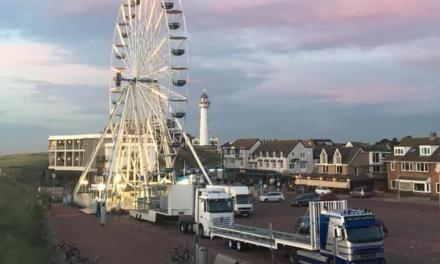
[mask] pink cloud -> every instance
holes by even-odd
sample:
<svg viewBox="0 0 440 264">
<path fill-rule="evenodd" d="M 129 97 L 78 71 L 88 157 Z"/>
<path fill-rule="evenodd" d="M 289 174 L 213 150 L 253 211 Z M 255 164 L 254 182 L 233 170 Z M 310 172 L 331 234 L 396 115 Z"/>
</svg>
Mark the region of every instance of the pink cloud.
<svg viewBox="0 0 440 264">
<path fill-rule="evenodd" d="M 435 25 L 440 23 L 440 1 L 434 0 L 349 0 L 320 0 L 310 1 L 300 0 L 256 1 L 211 1 L 193 0 L 187 3 L 187 11 L 190 28 L 197 30 L 213 30 L 225 28 L 249 28 L 255 30 L 270 30 L 274 32 L 282 28 L 290 30 L 290 34 L 284 36 L 285 38 L 301 44 L 301 48 L 321 48 L 345 45 L 356 45 L 369 47 L 389 43 L 405 41 L 439 33 Z"/>
<path fill-rule="evenodd" d="M 315 90 L 304 92 L 305 94 L 319 98 L 326 101 L 332 101 L 345 104 L 365 104 L 372 105 L 385 103 L 389 103 L 411 101 L 415 101 L 427 99 L 427 96 L 412 87 L 408 86 L 380 85 L 373 84 L 371 85 L 365 85 L 359 84 L 352 87 L 336 87 L 330 90 L 317 91 Z"/>
</svg>

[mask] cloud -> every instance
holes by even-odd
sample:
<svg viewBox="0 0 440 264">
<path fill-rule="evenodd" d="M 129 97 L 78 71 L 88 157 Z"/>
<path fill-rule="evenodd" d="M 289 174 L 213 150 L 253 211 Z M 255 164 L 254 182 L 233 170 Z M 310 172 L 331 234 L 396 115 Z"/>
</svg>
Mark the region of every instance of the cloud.
<svg viewBox="0 0 440 264">
<path fill-rule="evenodd" d="M 8 30 L 2 30 L 0 34 L 0 78 L 2 82 L 1 92 L 3 97 L 9 99 L 0 105 L 2 113 L 2 122 L 18 122 L 42 126 L 47 125 L 56 126 L 53 120 L 65 120 L 57 124 L 65 127 L 69 119 L 95 120 L 106 117 L 102 115 L 105 111 L 107 99 L 106 86 L 108 79 L 109 73 L 105 68 L 84 64 L 74 63 L 69 60 L 71 52 L 64 47 L 51 43 L 24 37 L 20 31 Z M 83 124 L 78 121 L 78 125 Z"/>
</svg>

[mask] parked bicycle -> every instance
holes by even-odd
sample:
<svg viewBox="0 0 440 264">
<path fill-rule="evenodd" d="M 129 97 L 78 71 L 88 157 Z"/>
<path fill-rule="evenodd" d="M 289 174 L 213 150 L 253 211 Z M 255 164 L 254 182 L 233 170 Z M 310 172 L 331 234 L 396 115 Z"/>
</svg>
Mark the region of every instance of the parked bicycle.
<svg viewBox="0 0 440 264">
<path fill-rule="evenodd" d="M 61 242 L 53 247 L 55 254 L 61 254 L 64 260 L 69 264 L 98 264 L 100 259 L 99 255 L 92 260 L 89 260 L 88 258 L 81 256 L 80 251 L 74 244 L 68 244 L 64 241 L 61 241 Z"/>
</svg>

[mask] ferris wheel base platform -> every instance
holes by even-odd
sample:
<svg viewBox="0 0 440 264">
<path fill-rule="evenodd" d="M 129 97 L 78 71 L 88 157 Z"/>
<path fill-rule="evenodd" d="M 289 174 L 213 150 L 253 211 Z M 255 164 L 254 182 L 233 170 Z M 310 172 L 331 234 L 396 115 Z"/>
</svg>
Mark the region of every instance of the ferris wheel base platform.
<svg viewBox="0 0 440 264">
<path fill-rule="evenodd" d="M 146 221 L 155 223 L 156 222 L 160 222 L 161 220 L 176 221 L 179 219 L 178 216 L 166 214 L 168 213 L 159 211 L 144 209 L 139 209 L 137 210 L 131 210 L 129 211 L 129 215 L 133 218 L 142 221 Z"/>
</svg>

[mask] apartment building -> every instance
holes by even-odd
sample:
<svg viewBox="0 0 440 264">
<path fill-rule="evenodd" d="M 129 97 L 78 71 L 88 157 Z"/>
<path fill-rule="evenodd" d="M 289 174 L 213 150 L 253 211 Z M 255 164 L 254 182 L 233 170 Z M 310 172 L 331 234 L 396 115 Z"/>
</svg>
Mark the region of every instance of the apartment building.
<svg viewBox="0 0 440 264">
<path fill-rule="evenodd" d="M 249 156 L 260 146 L 261 142 L 258 138 L 245 138 L 243 139 L 239 139 L 231 141 L 223 145 L 221 149 L 223 158 L 223 164 L 224 168 L 229 169 L 243 169 L 250 168 L 249 161 Z"/>
<path fill-rule="evenodd" d="M 227 143 L 222 146 L 223 160 L 224 167 L 227 169 L 240 169 L 246 171 L 272 173 L 277 173 L 286 175 L 290 174 L 311 173 L 314 168 L 314 158 L 313 147 L 306 143 L 300 140 L 262 140 L 255 138 L 251 139 L 239 139 Z"/>
<path fill-rule="evenodd" d="M 388 186 L 390 190 L 406 194 L 429 196 L 433 198 L 438 198 L 440 194 L 440 139 L 435 132 L 428 137 L 422 138 L 417 138 L 407 137 L 402 139 L 399 144 L 395 146 L 392 155 L 387 159 L 388 165 Z"/>
<path fill-rule="evenodd" d="M 303 173 L 309 173 L 313 171 L 313 149 L 307 146 L 299 140 L 265 140 L 249 157 L 250 168 L 259 170 L 276 171 L 282 174 Z"/>
<path fill-rule="evenodd" d="M 83 134 L 81 135 L 69 135 L 51 136 L 48 138 L 49 144 L 49 170 L 58 171 L 73 171 L 82 172 L 85 168 L 86 164 L 90 158 L 95 148 L 99 141 L 101 134 Z M 94 164 L 94 168 L 104 168 L 105 164 L 105 152 L 104 148 L 97 154 L 96 164 Z"/>
</svg>

